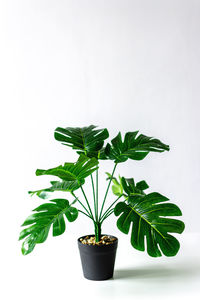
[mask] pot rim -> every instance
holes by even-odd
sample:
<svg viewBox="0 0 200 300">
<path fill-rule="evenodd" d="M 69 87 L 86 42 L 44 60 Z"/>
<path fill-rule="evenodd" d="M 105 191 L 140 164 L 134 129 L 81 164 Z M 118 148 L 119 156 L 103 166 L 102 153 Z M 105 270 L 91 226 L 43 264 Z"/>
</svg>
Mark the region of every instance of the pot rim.
<svg viewBox="0 0 200 300">
<path fill-rule="evenodd" d="M 96 244 L 94 245 L 84 244 L 79 240 L 82 238 L 84 238 L 88 236 L 88 237 L 95 236 L 95 234 L 89 234 L 82 236 L 77 239 L 78 243 L 79 244 L 83 247 L 91 246 L 96 247 L 106 247 L 114 245 L 118 243 L 118 238 L 116 236 L 109 234 L 101 234 L 101 236 L 107 235 L 108 236 L 116 239 L 116 240 L 109 244 L 108 245 L 104 244 L 96 245 Z"/>
</svg>

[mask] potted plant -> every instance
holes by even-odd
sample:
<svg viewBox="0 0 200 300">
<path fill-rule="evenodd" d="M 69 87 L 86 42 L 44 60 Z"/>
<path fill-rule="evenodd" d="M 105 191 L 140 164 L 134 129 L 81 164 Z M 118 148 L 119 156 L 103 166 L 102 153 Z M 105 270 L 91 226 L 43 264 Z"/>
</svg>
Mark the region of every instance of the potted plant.
<svg viewBox="0 0 200 300">
<path fill-rule="evenodd" d="M 89 218 L 93 222 L 94 235 L 86 235 L 78 239 L 78 245 L 80 253 L 84 276 L 89 279 L 96 280 L 102 280 L 112 278 L 118 239 L 112 235 L 102 234 L 102 224 L 113 212 L 118 219 L 116 223 L 119 230 L 126 234 L 131 230 L 131 245 L 136 249 L 142 251 L 146 249 L 148 254 L 153 257 L 166 256 L 175 256 L 180 248 L 179 242 L 171 233 L 182 233 L 184 229 L 184 223 L 180 220 L 168 217 L 182 216 L 180 209 L 174 204 L 168 203 L 169 199 L 157 192 L 145 193 L 149 186 L 145 181 L 135 182 L 133 178 L 127 178 L 119 176 L 119 180 L 114 175 L 117 165 L 125 162 L 129 159 L 138 161 L 143 159 L 151 152 L 158 152 L 169 151 L 169 146 L 157 139 L 140 134 L 136 131 L 126 133 L 123 140 L 120 132 L 104 147 L 104 142 L 109 136 L 108 129 L 98 129 L 93 125 L 84 128 L 60 127 L 56 128 L 54 135 L 56 140 L 67 146 L 72 147 L 78 153 L 78 160 L 74 163 L 69 163 L 45 170 L 40 168 L 36 170 L 36 176 L 47 175 L 56 176 L 59 180 L 50 182 L 50 187 L 28 192 L 32 195 L 36 194 L 39 198 L 46 199 L 53 192 L 60 191 L 70 193 L 73 198 L 71 202 L 64 198 L 51 199 L 34 209 L 32 214 L 25 220 L 22 226 L 27 226 L 20 233 L 19 240 L 25 239 L 22 245 L 22 254 L 26 255 L 33 251 L 36 244 L 42 243 L 46 240 L 51 226 L 53 236 L 61 235 L 65 230 L 65 216 L 68 222 L 74 222 L 80 213 Z M 98 170 L 100 161 L 110 159 L 114 164 L 112 173 L 106 173 L 108 183 L 104 198 L 99 208 L 98 187 Z M 84 190 L 84 184 L 87 177 L 91 180 L 91 194 L 88 199 Z M 108 204 L 107 210 L 104 208 L 111 183 L 114 196 L 113 202 Z M 79 188 L 83 197 L 75 195 Z M 93 198 L 92 203 L 88 200 Z M 94 172 L 96 176 L 93 178 Z"/>
</svg>

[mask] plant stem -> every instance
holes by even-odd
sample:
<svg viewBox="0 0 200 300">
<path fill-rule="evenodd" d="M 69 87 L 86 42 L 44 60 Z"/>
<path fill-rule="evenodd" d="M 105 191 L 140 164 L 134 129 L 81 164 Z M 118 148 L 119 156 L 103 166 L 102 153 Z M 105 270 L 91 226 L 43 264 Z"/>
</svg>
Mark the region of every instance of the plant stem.
<svg viewBox="0 0 200 300">
<path fill-rule="evenodd" d="M 87 198 L 82 186 L 80 186 L 85 199 L 89 209 L 91 215 L 93 220 L 94 220 L 94 217 L 90 206 Z"/>
<path fill-rule="evenodd" d="M 124 195 L 122 193 L 108 208 L 104 213 L 101 218 L 100 221 L 102 221 L 102 220 L 107 213 L 114 204 Z"/>
<path fill-rule="evenodd" d="M 92 217 L 84 212 L 78 209 L 79 212 L 85 215 L 91 219 L 92 219 Z"/>
<path fill-rule="evenodd" d="M 102 224 L 104 220 L 110 216 L 114 211 L 114 208 L 109 211 L 107 209 L 107 212 L 105 212 L 101 219 L 100 223 Z M 116 199 L 110 207 L 110 209 L 112 205 L 118 200 L 120 200 L 118 199 L 122 196 L 126 196 L 127 195 L 122 194 L 119 198 Z M 122 202 L 125 202 L 126 201 L 128 197 L 126 197 L 124 201 Z"/>
<path fill-rule="evenodd" d="M 114 211 L 114 208 L 110 210 L 111 211 L 108 211 L 106 215 L 105 214 L 101 221 L 100 223 L 102 224 L 104 220 L 110 216 Z"/>
<path fill-rule="evenodd" d="M 100 241 L 101 237 L 101 223 L 100 222 L 96 222 L 94 223 L 95 227 L 95 241 L 98 242 Z"/>
<path fill-rule="evenodd" d="M 96 171 L 96 209 L 97 217 L 96 221 L 98 222 L 99 218 L 98 213 L 98 168 Z"/>
<path fill-rule="evenodd" d="M 106 198 L 107 198 L 107 196 L 111 182 L 113 178 L 114 173 L 117 165 L 117 163 L 115 163 L 112 173 L 112 174 L 109 181 L 107 189 L 105 195 L 102 205 L 99 218 L 100 220 L 101 218 L 102 213 Z"/>
<path fill-rule="evenodd" d="M 75 198 L 76 202 L 77 200 L 79 204 L 84 208 L 88 215 L 92 217 L 87 209 L 84 205 L 78 198 L 79 197 L 75 197 L 77 196 L 73 193 L 75 192 L 71 192 L 71 193 Z"/>
<path fill-rule="evenodd" d="M 97 218 L 96 203 L 95 194 L 94 183 L 92 174 L 90 175 L 91 179 L 93 194 L 94 206 L 95 218 L 97 222 Z"/>
</svg>

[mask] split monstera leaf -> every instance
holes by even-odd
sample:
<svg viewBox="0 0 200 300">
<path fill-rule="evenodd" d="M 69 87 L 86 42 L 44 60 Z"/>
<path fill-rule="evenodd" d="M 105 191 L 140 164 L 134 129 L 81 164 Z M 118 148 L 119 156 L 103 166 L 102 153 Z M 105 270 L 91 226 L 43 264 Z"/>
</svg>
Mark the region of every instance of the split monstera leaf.
<svg viewBox="0 0 200 300">
<path fill-rule="evenodd" d="M 157 257 L 163 254 L 167 256 L 173 256 L 177 254 L 180 246 L 178 240 L 170 233 L 181 233 L 184 229 L 184 223 L 180 220 L 169 217 L 181 216 L 181 210 L 174 204 L 168 203 L 169 199 L 162 195 L 155 192 L 147 194 L 145 192 L 149 187 L 144 180 L 135 184 L 134 179 L 129 179 L 119 176 L 119 181 L 114 177 L 114 173 L 118 164 L 127 161 L 128 159 L 138 161 L 142 160 L 151 152 L 158 152 L 169 151 L 169 146 L 157 139 L 140 134 L 136 131 L 126 133 L 123 140 L 120 132 L 110 142 L 104 145 L 105 141 L 109 136 L 108 129 L 98 129 L 93 124 L 87 127 L 77 128 L 69 127 L 65 128 L 57 127 L 54 134 L 55 139 L 64 145 L 70 147 L 76 151 L 78 155 L 78 160 L 73 163 L 65 163 L 56 167 L 45 170 L 40 168 L 35 171 L 37 176 L 45 175 L 57 177 L 56 181 L 50 181 L 50 187 L 28 192 L 31 195 L 35 195 L 48 202 L 42 204 L 33 210 L 34 213 L 28 217 L 22 225 L 27 227 L 20 232 L 19 240 L 24 240 L 22 244 L 22 254 L 26 255 L 33 251 L 36 244 L 43 243 L 47 238 L 51 227 L 53 236 L 61 235 L 69 225 L 66 225 L 66 221 L 71 222 L 76 221 L 80 212 L 92 220 L 94 226 L 96 242 L 100 239 L 102 223 L 113 213 L 118 217 L 117 224 L 118 229 L 127 235 L 131 230 L 131 245 L 136 249 L 142 251 L 146 249 L 148 254 L 153 257 Z M 109 160 L 114 162 L 112 174 L 107 173 L 108 185 L 99 210 L 98 187 L 98 176 L 99 162 L 102 160 Z M 89 177 L 91 181 L 93 201 L 93 210 L 89 201 L 83 188 L 85 182 Z M 47 200 L 55 192 L 65 192 L 70 194 L 73 198 L 71 202 L 67 199 L 59 198 Z M 111 183 L 113 193 L 116 198 L 106 210 L 103 210 Z M 79 189 L 82 193 L 83 200 L 75 194 Z M 93 179 L 93 173 L 96 173 L 96 180 Z M 80 205 L 76 208 L 74 205 Z"/>
<path fill-rule="evenodd" d="M 135 185 L 133 179 L 128 179 L 122 178 L 122 184 L 125 195 L 126 202 L 120 202 L 115 206 L 114 211 L 115 216 L 119 216 L 117 223 L 119 230 L 128 235 L 131 226 L 131 243 L 134 248 L 141 251 L 145 251 L 145 236 L 146 238 L 146 245 L 147 251 L 150 256 L 157 257 L 162 255 L 161 252 L 167 256 L 172 256 L 176 255 L 180 247 L 178 240 L 168 233 L 182 233 L 184 229 L 184 224 L 182 221 L 170 218 L 167 216 L 181 216 L 182 214 L 179 208 L 175 204 L 169 203 L 162 203 L 168 201 L 169 199 L 162 195 L 156 192 L 145 194 L 144 191 L 149 187 L 144 180 Z"/>
<path fill-rule="evenodd" d="M 49 201 L 53 203 L 46 203 L 39 206 L 32 211 L 38 212 L 29 216 L 22 225 L 23 226 L 32 225 L 22 230 L 20 234 L 19 240 L 26 238 L 22 245 L 22 254 L 26 255 L 33 251 L 34 248 L 37 243 L 43 243 L 47 238 L 51 225 L 53 226 L 53 236 L 57 236 L 62 234 L 65 230 L 65 224 L 64 215 L 70 223 L 71 222 L 75 221 L 78 216 L 78 210 L 74 207 L 70 205 L 68 200 L 62 199 L 54 199 Z"/>
</svg>

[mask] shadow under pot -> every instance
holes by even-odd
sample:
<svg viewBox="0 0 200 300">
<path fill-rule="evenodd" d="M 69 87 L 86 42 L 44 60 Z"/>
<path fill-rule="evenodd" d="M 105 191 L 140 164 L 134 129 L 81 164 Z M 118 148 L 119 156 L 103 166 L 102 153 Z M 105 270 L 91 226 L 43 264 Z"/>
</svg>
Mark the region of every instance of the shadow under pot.
<svg viewBox="0 0 200 300">
<path fill-rule="evenodd" d="M 82 264 L 83 274 L 86 279 L 93 280 L 106 280 L 113 277 L 116 253 L 118 243 L 118 239 L 115 237 L 110 235 L 108 236 L 114 239 L 113 243 L 108 244 L 92 245 L 84 244 L 80 241 L 86 237 L 94 237 L 94 235 L 88 235 L 86 236 L 80 237 L 78 240 L 78 246 L 80 254 L 81 262 Z"/>
</svg>

